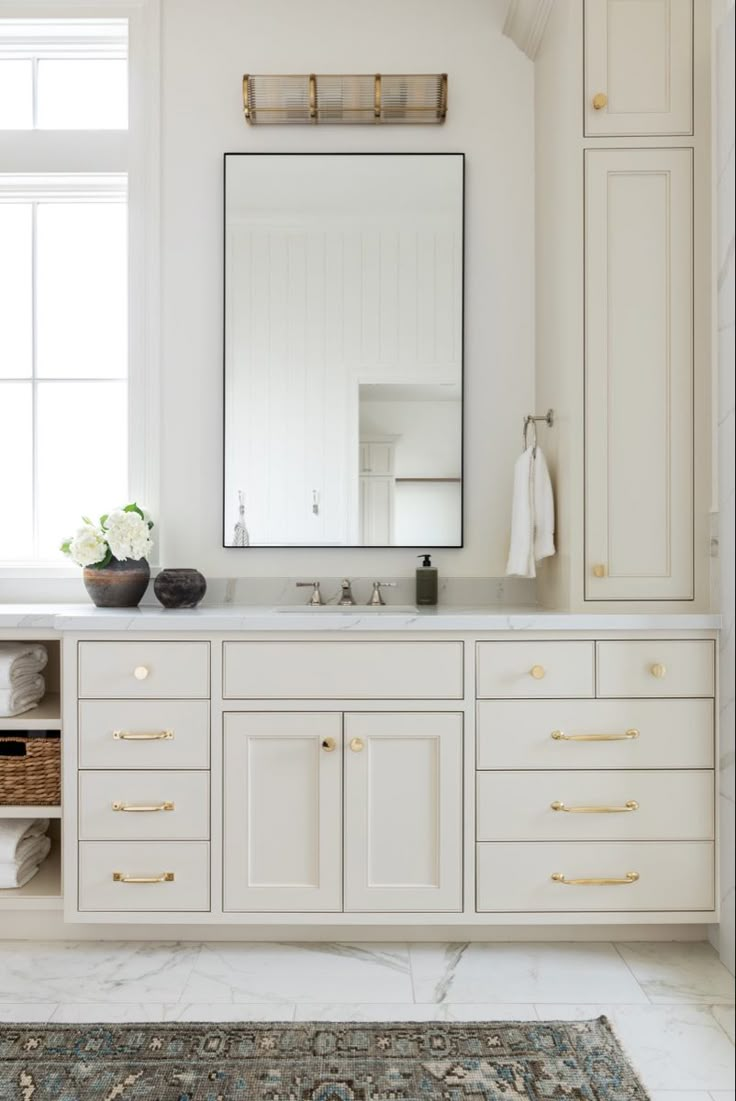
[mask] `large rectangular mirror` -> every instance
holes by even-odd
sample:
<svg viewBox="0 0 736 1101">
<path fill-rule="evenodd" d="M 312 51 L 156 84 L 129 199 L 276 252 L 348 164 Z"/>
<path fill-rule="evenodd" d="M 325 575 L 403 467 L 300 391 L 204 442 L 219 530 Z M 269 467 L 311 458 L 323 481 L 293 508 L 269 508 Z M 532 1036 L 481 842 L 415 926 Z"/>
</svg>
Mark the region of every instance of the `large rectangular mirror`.
<svg viewBox="0 0 736 1101">
<path fill-rule="evenodd" d="M 454 547 L 462 545 L 462 484 L 463 212 L 464 166 L 462 154 L 227 154 L 225 158 L 225 421 L 224 546 L 341 546 Z"/>
</svg>

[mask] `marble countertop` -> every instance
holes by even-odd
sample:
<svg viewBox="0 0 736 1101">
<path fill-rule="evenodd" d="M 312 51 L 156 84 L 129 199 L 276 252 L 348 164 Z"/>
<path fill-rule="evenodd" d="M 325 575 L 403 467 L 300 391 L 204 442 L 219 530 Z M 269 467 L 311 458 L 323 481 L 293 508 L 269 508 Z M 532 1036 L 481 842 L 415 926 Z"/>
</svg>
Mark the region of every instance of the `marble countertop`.
<svg viewBox="0 0 736 1101">
<path fill-rule="evenodd" d="M 101 609 L 88 605 L 0 604 L 0 629 L 26 630 L 31 629 L 76 633 L 85 631 L 150 632 L 371 631 L 389 632 L 398 631 L 436 632 L 441 631 L 564 631 L 715 630 L 721 626 L 721 616 L 707 613 L 570 613 L 531 607 L 461 607 L 441 606 L 411 611 L 392 611 L 389 605 L 378 613 L 358 606 L 349 610 L 312 610 L 301 605 L 287 611 L 270 606 L 242 605 L 205 606 L 191 610 L 168 610 L 155 606 L 132 609 Z"/>
</svg>

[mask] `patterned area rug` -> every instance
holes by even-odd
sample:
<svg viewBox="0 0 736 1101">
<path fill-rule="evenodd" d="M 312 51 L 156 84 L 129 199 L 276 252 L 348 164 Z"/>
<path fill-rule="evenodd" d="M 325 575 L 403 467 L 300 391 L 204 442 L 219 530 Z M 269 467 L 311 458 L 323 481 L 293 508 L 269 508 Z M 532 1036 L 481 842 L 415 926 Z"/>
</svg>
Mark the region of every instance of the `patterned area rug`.
<svg viewBox="0 0 736 1101">
<path fill-rule="evenodd" d="M 4 1101 L 320 1101 L 577 1101 L 646 1101 L 647 1096 L 619 1046 L 605 1017 L 590 1022 L 506 1023 L 249 1024 L 235 1025 L 189 1024 L 139 1025 L 0 1025 L 0 1098 Z"/>
</svg>

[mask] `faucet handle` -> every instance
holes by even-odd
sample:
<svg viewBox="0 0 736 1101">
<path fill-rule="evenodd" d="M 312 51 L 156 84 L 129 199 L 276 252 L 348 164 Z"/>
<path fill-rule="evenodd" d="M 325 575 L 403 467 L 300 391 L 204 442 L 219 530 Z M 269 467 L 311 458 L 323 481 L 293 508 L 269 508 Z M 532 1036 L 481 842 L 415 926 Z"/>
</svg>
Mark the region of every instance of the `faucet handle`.
<svg viewBox="0 0 736 1101">
<path fill-rule="evenodd" d="M 298 587 L 311 587 L 313 591 L 307 603 L 310 606 L 322 606 L 323 604 L 319 581 L 298 581 L 294 584 Z"/>
<path fill-rule="evenodd" d="M 393 588 L 397 587 L 397 582 L 392 582 L 374 581 L 372 593 L 368 602 L 368 606 L 383 606 L 385 603 L 381 591 L 382 588 L 390 587 Z"/>
</svg>

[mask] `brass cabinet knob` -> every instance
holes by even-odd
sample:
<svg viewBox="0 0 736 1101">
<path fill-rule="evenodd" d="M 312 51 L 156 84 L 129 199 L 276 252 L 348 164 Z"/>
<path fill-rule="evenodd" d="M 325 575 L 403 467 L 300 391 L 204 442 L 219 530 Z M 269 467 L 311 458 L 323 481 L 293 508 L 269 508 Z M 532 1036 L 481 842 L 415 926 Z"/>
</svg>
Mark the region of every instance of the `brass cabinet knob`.
<svg viewBox="0 0 736 1101">
<path fill-rule="evenodd" d="M 606 577 L 606 569 L 605 565 L 601 564 L 595 564 L 592 569 L 593 576 L 600 579 Z"/>
<path fill-rule="evenodd" d="M 144 666 L 139 666 L 134 669 L 133 674 L 136 680 L 142 681 L 146 679 L 149 675 L 149 669 Z"/>
<path fill-rule="evenodd" d="M 540 665 L 536 664 L 529 671 L 530 676 L 534 679 L 539 680 L 543 679 L 545 677 L 546 671 L 544 667 Z"/>
<path fill-rule="evenodd" d="M 364 748 L 364 741 L 357 737 L 350 740 L 349 746 L 352 752 L 356 753 L 361 752 Z"/>
<path fill-rule="evenodd" d="M 656 663 L 651 666 L 650 672 L 652 676 L 658 679 L 664 679 L 667 674 L 667 666 L 661 663 Z"/>
<path fill-rule="evenodd" d="M 606 107 L 608 102 L 607 95 L 602 92 L 598 92 L 593 96 L 592 103 L 593 108 L 598 111 Z"/>
<path fill-rule="evenodd" d="M 332 737 L 327 737 L 322 740 L 321 745 L 322 749 L 326 752 L 333 752 L 336 748 L 336 740 Z"/>
</svg>

